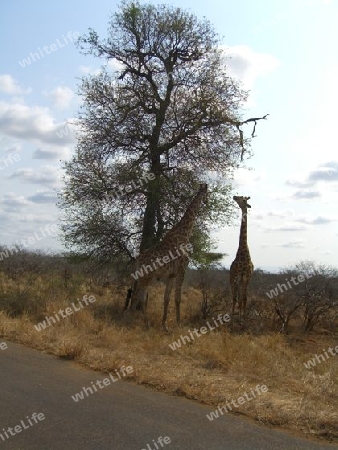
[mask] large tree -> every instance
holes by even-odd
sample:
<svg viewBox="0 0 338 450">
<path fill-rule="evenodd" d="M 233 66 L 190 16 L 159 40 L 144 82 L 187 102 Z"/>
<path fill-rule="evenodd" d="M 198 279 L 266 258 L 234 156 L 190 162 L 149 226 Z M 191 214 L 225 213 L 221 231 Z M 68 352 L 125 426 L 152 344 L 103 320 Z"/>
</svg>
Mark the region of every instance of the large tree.
<svg viewBox="0 0 338 450">
<path fill-rule="evenodd" d="M 200 236 L 207 233 L 208 223 L 223 225 L 229 220 L 229 186 L 217 180 L 217 176 L 226 177 L 239 165 L 248 150 L 251 138 L 245 138 L 241 126 L 256 119 L 243 120 L 241 110 L 248 94 L 228 75 L 218 37 L 207 19 L 199 20 L 191 13 L 169 6 L 124 2 L 111 18 L 107 39 L 101 40 L 93 29 L 78 40 L 81 52 L 105 59 L 108 63 L 98 75 L 83 77 L 80 88 L 83 104 L 79 116 L 80 128 L 76 153 L 66 165 L 65 187 L 60 203 L 65 213 L 65 243 L 82 252 L 111 260 L 121 255 L 134 256 L 141 250 L 152 246 L 179 220 L 196 189 L 197 184 L 208 175 L 211 188 L 207 210 L 207 221 L 196 223 L 195 242 L 210 242 Z"/>
</svg>

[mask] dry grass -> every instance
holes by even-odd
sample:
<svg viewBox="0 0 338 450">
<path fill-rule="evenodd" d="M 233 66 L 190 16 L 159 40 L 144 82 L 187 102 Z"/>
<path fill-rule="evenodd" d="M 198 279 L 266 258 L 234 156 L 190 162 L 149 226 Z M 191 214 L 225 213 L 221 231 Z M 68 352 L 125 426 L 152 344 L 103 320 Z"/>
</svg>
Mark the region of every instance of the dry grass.
<svg viewBox="0 0 338 450">
<path fill-rule="evenodd" d="M 79 284 L 75 296 L 57 283 L 58 295 L 47 285 L 47 281 L 37 278 L 29 293 L 34 294 L 40 306 L 16 318 L 0 311 L 0 336 L 76 361 L 95 370 L 110 372 L 124 364 L 134 367 L 132 379 L 138 383 L 148 385 L 162 391 L 191 398 L 209 404 L 211 410 L 227 401 L 235 400 L 256 386 L 265 384 L 269 391 L 238 407 L 233 411 L 252 417 L 261 423 L 274 425 L 329 439 L 338 439 L 338 366 L 336 357 L 332 357 L 310 370 L 306 369 L 303 363 L 328 348 L 337 345 L 337 335 L 295 336 L 288 337 L 268 331 L 259 335 L 250 334 L 250 329 L 240 333 L 231 332 L 225 325 L 174 351 L 168 345 L 195 328 L 200 328 L 204 323 L 191 323 L 191 318 L 197 317 L 200 301 L 200 292 L 190 288 L 184 291 L 182 308 L 183 326 L 179 329 L 173 325 L 175 306 L 171 305 L 169 324 L 171 332 L 166 335 L 160 328 L 162 309 L 163 289 L 161 285 L 154 286 L 150 294 L 149 315 L 153 327 L 145 331 L 142 319 L 138 313 L 132 318 L 129 312 L 123 319 L 121 313 L 124 300 L 124 293 L 96 287 L 89 288 L 85 283 Z M 33 328 L 35 324 L 84 295 L 95 294 L 96 302 L 40 332 Z M 8 295 L 14 288 L 11 281 L 1 274 L 1 295 Z M 19 282 L 23 285 L 28 281 L 23 279 Z"/>
</svg>

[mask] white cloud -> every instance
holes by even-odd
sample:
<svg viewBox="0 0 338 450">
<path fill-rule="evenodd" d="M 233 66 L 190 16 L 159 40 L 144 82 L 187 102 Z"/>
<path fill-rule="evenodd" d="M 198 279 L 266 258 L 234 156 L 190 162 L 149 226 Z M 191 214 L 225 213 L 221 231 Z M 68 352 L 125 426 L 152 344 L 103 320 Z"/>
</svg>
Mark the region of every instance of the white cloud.
<svg viewBox="0 0 338 450">
<path fill-rule="evenodd" d="M 43 149 L 39 148 L 34 151 L 33 155 L 33 159 L 37 159 L 52 160 L 63 159 L 67 158 L 70 154 L 70 150 L 69 149 L 65 147 L 66 148 L 55 148 Z"/>
<path fill-rule="evenodd" d="M 34 169 L 30 168 L 22 168 L 15 171 L 10 175 L 9 179 L 17 179 L 24 183 L 38 184 L 52 186 L 58 186 L 60 179 L 59 171 L 57 167 L 51 166 L 44 166 L 39 168 Z"/>
<path fill-rule="evenodd" d="M 69 107 L 71 102 L 74 97 L 74 93 L 71 89 L 67 87 L 62 87 L 60 86 L 56 88 L 49 92 L 44 92 L 44 95 L 50 98 L 53 102 L 55 107 L 59 108 L 60 109 L 64 109 Z"/>
<path fill-rule="evenodd" d="M 0 210 L 0 214 L 2 243 L 10 246 L 16 243 L 21 243 L 21 239 L 25 239 L 44 228 L 46 225 L 57 224 L 57 209 L 51 204 L 43 204 L 28 202 L 21 197 L 13 195 L 6 200 L 9 204 L 5 211 Z M 30 248 L 50 248 L 59 249 L 60 245 L 57 240 L 46 233 L 46 238 L 36 243 Z M 23 203 L 23 206 L 19 207 L 14 205 Z M 10 207 L 12 203 L 13 208 Z"/>
<path fill-rule="evenodd" d="M 86 66 L 81 65 L 78 69 L 79 70 L 81 74 L 86 75 L 97 75 L 101 73 L 101 68 L 94 68 L 91 66 Z"/>
<path fill-rule="evenodd" d="M 102 65 L 100 68 L 95 68 L 91 66 L 87 66 L 81 65 L 78 69 L 82 75 L 91 75 L 95 76 L 100 74 L 103 69 Z M 114 58 L 113 59 L 109 59 L 105 66 L 108 70 L 112 72 L 119 71 L 123 69 L 123 65 L 119 61 Z"/>
<path fill-rule="evenodd" d="M 330 161 L 325 163 L 319 164 L 314 168 L 310 168 L 307 173 L 299 173 L 292 176 L 294 177 L 286 181 L 286 185 L 292 188 L 297 188 L 297 191 L 289 198 L 296 199 L 309 199 L 321 197 L 325 197 L 329 194 L 333 193 L 335 189 L 338 190 L 338 161 Z"/>
<path fill-rule="evenodd" d="M 7 212 L 17 212 L 17 211 L 27 207 L 30 203 L 30 202 L 26 200 L 23 196 L 17 195 L 12 192 L 8 192 L 10 193 L 5 194 L 1 203 L 2 203 L 3 207 L 3 210 Z"/>
<path fill-rule="evenodd" d="M 58 135 L 65 127 L 64 123 L 56 124 L 53 117 L 51 116 L 49 108 L 36 106 L 31 107 L 21 103 L 11 103 L 2 101 L 0 104 L 0 130 L 4 135 L 36 143 L 39 145 L 46 144 L 51 144 L 57 146 L 63 147 L 68 144 L 75 144 L 75 139 L 73 133 L 69 133 L 62 135 L 62 140 Z"/>
<path fill-rule="evenodd" d="M 334 161 L 331 161 L 316 168 L 315 170 L 311 171 L 308 177 L 309 181 L 330 181 L 328 182 L 338 181 L 338 162 Z"/>
<path fill-rule="evenodd" d="M 315 225 L 322 225 L 336 221 L 336 219 L 335 218 L 323 217 L 324 216 L 308 217 L 303 216 L 296 219 L 295 220 L 295 221 L 306 224 Z"/>
<path fill-rule="evenodd" d="M 302 200 L 312 200 L 312 199 L 321 197 L 321 195 L 319 191 L 312 191 L 314 190 L 307 191 L 297 190 L 291 197 L 291 199 Z"/>
<path fill-rule="evenodd" d="M 285 219 L 289 218 L 293 216 L 293 212 L 290 210 L 280 210 L 278 211 L 270 211 L 266 214 L 269 218 L 270 217 L 278 219 Z"/>
<path fill-rule="evenodd" d="M 299 214 L 290 209 L 281 209 L 279 210 L 267 211 L 262 211 L 259 213 L 254 213 L 253 216 L 255 219 L 267 221 L 267 220 L 273 222 L 280 224 L 282 222 L 284 226 L 287 222 L 287 227 L 300 226 L 297 224 L 301 223 L 305 225 L 324 225 L 328 223 L 334 222 L 338 220 L 338 216 L 332 216 L 334 215 L 323 217 L 325 216 Z"/>
<path fill-rule="evenodd" d="M 233 183 L 236 188 L 252 188 L 253 186 L 257 186 L 257 184 L 263 182 L 265 178 L 265 173 L 262 171 L 255 171 L 244 168 L 239 168 L 234 174 L 234 179 Z"/>
<path fill-rule="evenodd" d="M 20 152 L 22 148 L 21 144 L 17 143 L 12 143 L 12 144 L 5 147 L 3 151 L 6 153 L 12 154 Z"/>
<path fill-rule="evenodd" d="M 229 72 L 230 76 L 239 80 L 243 83 L 243 87 L 248 90 L 253 87 L 257 78 L 268 75 L 278 67 L 279 63 L 278 59 L 274 56 L 269 54 L 256 52 L 249 47 L 244 45 L 237 45 L 230 47 L 221 47 L 225 52 L 225 62 Z"/>
<path fill-rule="evenodd" d="M 275 246 L 286 248 L 304 248 L 306 247 L 305 242 L 303 239 L 295 239 L 295 240 L 283 243 L 284 244 L 278 244 Z"/>
<path fill-rule="evenodd" d="M 308 228 L 304 225 L 295 224 L 290 222 L 288 222 L 280 226 L 269 226 L 265 227 L 265 232 L 293 232 L 302 231 L 307 229 Z"/>
<path fill-rule="evenodd" d="M 260 226 L 266 232 L 275 232 L 279 231 L 283 232 L 294 231 L 294 232 L 303 230 L 314 229 L 318 229 L 318 226 L 325 225 L 336 222 L 338 218 L 332 215 L 331 216 L 315 215 L 303 215 L 291 210 L 276 210 L 265 212 L 263 211 L 259 214 L 253 214 L 253 219 L 255 219 L 257 226 Z"/>
<path fill-rule="evenodd" d="M 117 71 L 121 71 L 123 68 L 124 67 L 123 64 L 114 58 L 108 60 L 107 67 L 114 72 Z"/>
<path fill-rule="evenodd" d="M 5 93 L 13 95 L 26 94 L 30 93 L 32 90 L 31 88 L 25 89 L 24 89 L 15 81 L 11 75 L 7 74 L 2 74 L 4 75 L 0 75 L 0 91 L 4 92 Z"/>
<path fill-rule="evenodd" d="M 40 204 L 56 204 L 57 200 L 57 197 L 56 192 L 48 191 L 38 191 L 37 193 L 33 195 L 28 197 L 28 200 L 35 203 Z"/>
</svg>

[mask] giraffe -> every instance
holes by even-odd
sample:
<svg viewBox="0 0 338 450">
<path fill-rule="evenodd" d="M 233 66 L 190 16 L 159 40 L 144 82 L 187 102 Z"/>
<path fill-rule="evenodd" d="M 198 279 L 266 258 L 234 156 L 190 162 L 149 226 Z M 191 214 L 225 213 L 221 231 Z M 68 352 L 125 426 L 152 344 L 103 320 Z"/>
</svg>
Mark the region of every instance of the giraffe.
<svg viewBox="0 0 338 450">
<path fill-rule="evenodd" d="M 232 198 L 239 206 L 242 212 L 242 216 L 239 241 L 239 244 L 236 256 L 230 267 L 230 284 L 233 298 L 232 313 L 234 316 L 236 301 L 238 301 L 239 313 L 240 317 L 245 314 L 247 299 L 247 288 L 253 272 L 254 267 L 250 255 L 247 239 L 247 209 L 252 207 L 247 202 L 251 197 L 235 196 Z"/>
<path fill-rule="evenodd" d="M 166 278 L 166 285 L 164 297 L 164 309 L 162 322 L 162 326 L 165 331 L 168 331 L 166 322 L 171 292 L 175 282 L 175 293 L 176 321 L 179 326 L 180 322 L 180 312 L 181 290 L 184 279 L 185 272 L 189 262 L 189 254 L 192 250 L 192 246 L 190 240 L 194 223 L 202 202 L 206 201 L 207 191 L 207 184 L 201 184 L 198 192 L 189 205 L 185 213 L 179 222 L 170 230 L 166 234 L 161 241 L 153 247 L 145 250 L 136 258 L 135 264 L 136 270 L 132 275 L 135 280 L 131 297 L 131 309 L 135 310 L 140 303 L 146 324 L 149 325 L 146 309 L 147 293 L 147 288 L 153 278 Z"/>
</svg>

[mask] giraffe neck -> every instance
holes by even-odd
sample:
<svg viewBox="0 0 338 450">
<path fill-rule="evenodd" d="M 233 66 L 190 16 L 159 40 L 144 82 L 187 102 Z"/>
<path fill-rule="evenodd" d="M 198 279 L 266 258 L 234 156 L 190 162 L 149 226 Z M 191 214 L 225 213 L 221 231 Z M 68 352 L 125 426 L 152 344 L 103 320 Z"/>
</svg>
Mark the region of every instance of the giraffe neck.
<svg viewBox="0 0 338 450">
<path fill-rule="evenodd" d="M 164 239 L 173 237 L 174 235 L 182 237 L 182 240 L 190 238 L 197 213 L 198 213 L 200 206 L 205 195 L 205 191 L 201 189 L 200 190 L 188 207 L 185 213 L 181 219 L 166 235 Z"/>
<path fill-rule="evenodd" d="M 243 250 L 248 250 L 247 237 L 247 213 L 246 211 L 242 211 L 242 216 L 240 232 L 239 243 L 238 252 L 236 253 L 240 253 Z"/>
</svg>

